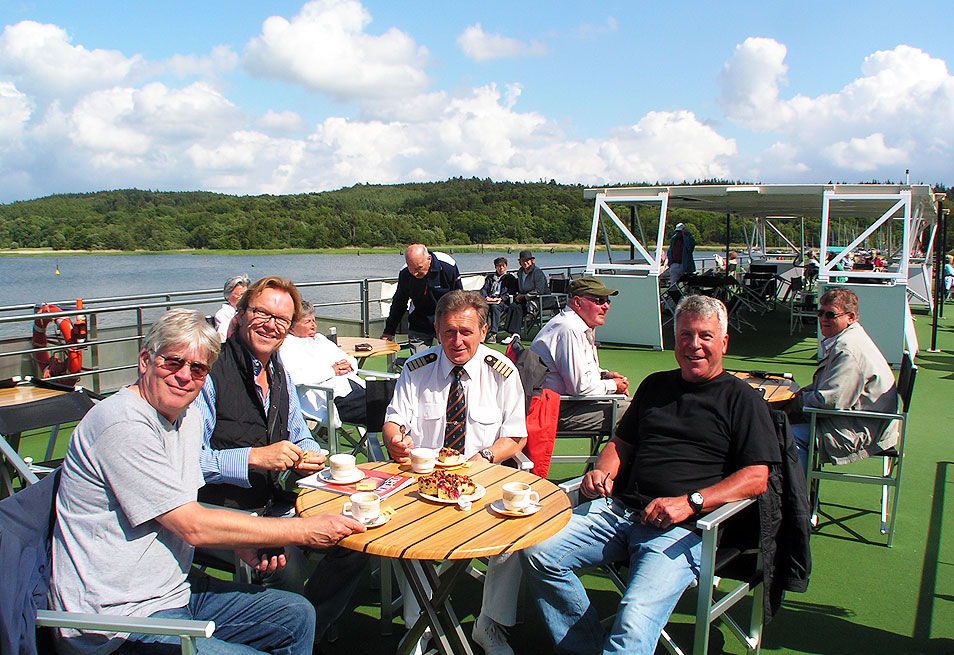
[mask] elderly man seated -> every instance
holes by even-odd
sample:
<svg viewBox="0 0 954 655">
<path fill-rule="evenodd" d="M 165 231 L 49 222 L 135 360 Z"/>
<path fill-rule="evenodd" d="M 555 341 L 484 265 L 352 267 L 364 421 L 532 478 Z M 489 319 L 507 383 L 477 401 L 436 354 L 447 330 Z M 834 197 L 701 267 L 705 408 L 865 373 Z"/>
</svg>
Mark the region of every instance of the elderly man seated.
<svg viewBox="0 0 954 655">
<path fill-rule="evenodd" d="M 317 332 L 314 307 L 309 301 L 301 300 L 301 317 L 291 327 L 280 349 L 281 361 L 296 387 L 303 385 L 314 385 L 332 388 L 339 421 L 334 427 L 338 427 L 341 422 L 365 424 L 366 420 L 365 382 L 357 373 L 358 364 L 355 358 L 348 355 L 333 342 Z M 302 410 L 323 424 L 327 423 L 326 395 L 314 389 L 299 389 L 298 394 Z"/>
<path fill-rule="evenodd" d="M 585 475 L 580 488 L 584 496 L 596 499 L 576 508 L 568 525 L 557 535 L 520 553 L 532 599 L 541 611 L 555 645 L 555 653 L 579 655 L 606 653 L 652 655 L 663 627 L 684 590 L 693 582 L 701 565 L 701 537 L 693 529 L 693 520 L 701 513 L 732 501 L 755 497 L 766 489 L 770 466 L 781 461 L 774 427 L 766 404 L 750 386 L 723 371 L 722 360 L 728 344 L 726 307 L 718 300 L 701 296 L 688 296 L 678 304 L 675 321 L 677 370 L 653 373 L 641 383 L 612 440 L 603 449 L 594 469 Z M 629 581 L 608 638 L 574 570 L 620 560 L 629 560 Z"/>
<path fill-rule="evenodd" d="M 531 350 L 539 355 L 549 370 L 544 387 L 560 394 L 584 396 L 611 394 L 627 394 L 629 380 L 620 373 L 603 369 L 600 365 L 595 340 L 595 327 L 603 325 L 610 308 L 610 297 L 618 294 L 618 290 L 608 288 L 596 277 L 583 277 L 573 281 L 568 288 L 569 299 L 566 307 L 545 325 L 531 344 Z M 562 403 L 557 430 L 593 430 L 603 428 L 609 431 L 613 427 L 607 424 L 611 409 L 609 402 Z M 629 400 L 624 398 L 617 401 L 618 418 L 622 416 L 629 404 Z"/>
<path fill-rule="evenodd" d="M 799 416 L 802 407 L 890 412 L 897 411 L 897 390 L 891 368 L 878 348 L 859 323 L 859 305 L 857 295 L 849 289 L 831 287 L 819 300 L 818 318 L 823 352 L 811 384 L 803 387 L 789 404 L 788 411 L 793 424 L 792 430 L 803 466 L 808 467 L 807 459 L 810 425 Z M 892 421 L 854 417 L 820 416 L 817 421 L 817 446 L 821 460 L 837 464 L 851 463 L 895 446 L 898 437 L 897 424 Z"/>
<path fill-rule="evenodd" d="M 507 272 L 508 260 L 502 256 L 494 259 L 495 271 L 487 275 L 480 292 L 489 305 L 489 327 L 486 343 L 496 343 L 497 333 L 499 332 L 501 318 L 504 308 L 509 307 L 514 300 L 518 290 L 518 284 L 516 279 L 512 274 Z"/>
<path fill-rule="evenodd" d="M 228 338 L 232 320 L 235 315 L 235 308 L 239 300 L 251 283 L 249 276 L 242 274 L 229 278 L 225 283 L 223 289 L 223 293 L 225 301 L 214 316 L 214 321 L 215 327 L 223 342 Z"/>
<path fill-rule="evenodd" d="M 204 484 L 198 458 L 202 442 L 202 419 L 192 404 L 219 353 L 219 337 L 198 311 L 175 309 L 161 316 L 146 336 L 138 359 L 139 380 L 95 406 L 75 428 L 64 460 L 56 504 L 56 523 L 53 537 L 51 607 L 61 610 L 138 617 L 214 620 L 216 629 L 213 638 L 200 640 L 199 653 L 238 654 L 265 652 L 312 655 L 316 614 L 309 602 L 297 594 L 222 581 L 191 570 L 194 546 L 236 549 L 256 569 L 267 573 L 285 565 L 285 555 L 259 555 L 255 549 L 293 544 L 326 547 L 365 527 L 347 516 L 325 515 L 309 518 L 262 518 L 221 509 L 209 509 L 196 502 L 197 490 Z M 58 634 L 59 652 L 76 654 L 137 653 L 179 653 L 178 636 L 128 635 L 63 629 Z"/>
<path fill-rule="evenodd" d="M 460 451 L 472 461 L 504 462 L 524 447 L 527 438 L 524 393 L 519 374 L 508 359 L 481 344 L 487 333 L 487 304 L 479 293 L 456 290 L 444 295 L 436 306 L 436 328 L 440 344 L 409 359 L 401 373 L 393 398 L 387 410 L 383 434 L 386 447 L 395 461 L 406 462 L 413 447 L 440 448 L 446 446 Z M 484 588 L 482 611 L 475 624 L 473 638 L 489 655 L 513 655 L 506 639 L 506 628 L 515 624 L 520 572 L 518 559 L 508 556 L 491 557 Z M 410 626 L 420 613 L 417 603 L 403 588 L 405 622 Z"/>
</svg>

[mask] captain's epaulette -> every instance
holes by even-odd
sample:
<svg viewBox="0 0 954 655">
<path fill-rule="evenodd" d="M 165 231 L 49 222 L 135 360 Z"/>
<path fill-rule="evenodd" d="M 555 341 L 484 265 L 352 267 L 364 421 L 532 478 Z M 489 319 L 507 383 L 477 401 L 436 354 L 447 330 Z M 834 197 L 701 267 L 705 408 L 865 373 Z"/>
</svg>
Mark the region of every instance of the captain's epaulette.
<svg viewBox="0 0 954 655">
<path fill-rule="evenodd" d="M 409 360 L 405 363 L 405 367 L 412 371 L 416 370 L 424 366 L 437 361 L 438 357 L 436 353 L 428 353 L 419 357 Z"/>
<path fill-rule="evenodd" d="M 508 378 L 514 370 L 512 366 L 506 361 L 496 356 L 488 354 L 484 359 L 485 363 L 489 365 L 494 370 L 505 378 Z"/>
</svg>

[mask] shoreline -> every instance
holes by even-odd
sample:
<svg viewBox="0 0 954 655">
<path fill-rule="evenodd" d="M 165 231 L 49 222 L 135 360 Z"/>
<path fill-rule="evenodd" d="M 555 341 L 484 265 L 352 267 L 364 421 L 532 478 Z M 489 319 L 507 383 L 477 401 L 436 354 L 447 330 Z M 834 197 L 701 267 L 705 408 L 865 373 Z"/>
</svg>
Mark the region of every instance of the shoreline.
<svg viewBox="0 0 954 655">
<path fill-rule="evenodd" d="M 293 248 L 285 249 L 211 250 L 207 249 L 149 250 L 122 251 L 118 250 L 55 250 L 48 248 L 27 248 L 0 250 L 0 257 L 71 257 L 94 256 L 152 255 L 236 256 L 251 255 L 344 255 L 403 254 L 404 249 L 391 247 L 360 248 L 356 247 L 308 249 Z M 585 253 L 588 244 L 544 243 L 536 244 L 489 244 L 467 245 L 437 245 L 429 248 L 451 254 L 460 253 L 504 252 L 516 255 L 523 249 L 531 250 L 535 255 L 540 253 L 575 252 Z M 725 246 L 709 245 L 700 245 L 695 249 L 702 252 L 724 252 Z M 742 245 L 733 244 L 732 248 L 741 252 L 745 249 Z M 613 244 L 619 248 L 625 248 L 629 244 Z M 655 248 L 654 244 L 649 244 L 646 248 Z"/>
</svg>

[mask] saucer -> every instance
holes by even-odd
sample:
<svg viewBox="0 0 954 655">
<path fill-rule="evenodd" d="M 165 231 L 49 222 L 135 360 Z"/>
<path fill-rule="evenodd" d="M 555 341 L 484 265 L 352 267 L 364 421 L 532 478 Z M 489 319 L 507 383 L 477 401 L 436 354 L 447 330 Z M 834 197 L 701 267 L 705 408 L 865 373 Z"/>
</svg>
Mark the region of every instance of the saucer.
<svg viewBox="0 0 954 655">
<path fill-rule="evenodd" d="M 382 526 L 388 522 L 391 517 L 390 513 L 386 513 L 382 512 L 378 517 L 369 521 L 359 521 L 366 528 L 370 529 Z M 342 515 L 354 518 L 351 514 L 349 510 L 343 510 Z"/>
<path fill-rule="evenodd" d="M 524 517 L 532 515 L 542 509 L 542 505 L 538 504 L 531 504 L 521 511 L 507 510 L 502 499 L 493 502 L 489 505 L 494 512 L 500 515 L 510 517 Z"/>
<path fill-rule="evenodd" d="M 362 480 L 365 476 L 364 472 L 359 469 L 355 469 L 354 473 L 350 477 L 343 479 L 339 479 L 333 478 L 330 469 L 323 469 L 319 472 L 319 476 L 322 481 L 333 484 L 350 484 Z"/>
<path fill-rule="evenodd" d="M 467 464 L 467 460 L 461 458 L 455 462 L 447 462 L 435 461 L 435 466 L 439 468 L 443 468 L 445 469 L 463 466 Z"/>
</svg>

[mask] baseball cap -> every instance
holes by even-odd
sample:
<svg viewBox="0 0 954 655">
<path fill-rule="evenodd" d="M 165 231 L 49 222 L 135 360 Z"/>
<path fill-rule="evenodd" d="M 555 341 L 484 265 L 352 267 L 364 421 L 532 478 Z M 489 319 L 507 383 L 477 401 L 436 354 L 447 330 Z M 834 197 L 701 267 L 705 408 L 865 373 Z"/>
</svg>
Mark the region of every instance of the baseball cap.
<svg viewBox="0 0 954 655">
<path fill-rule="evenodd" d="M 675 230 L 678 231 L 683 231 L 685 227 L 684 223 L 680 222 L 675 226 Z"/>
<path fill-rule="evenodd" d="M 569 296 L 576 296 L 590 294 L 601 297 L 608 296 L 614 296 L 619 293 L 617 289 L 611 289 L 605 286 L 602 281 L 594 277 L 582 277 L 572 281 L 569 286 Z"/>
</svg>

